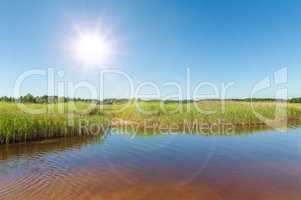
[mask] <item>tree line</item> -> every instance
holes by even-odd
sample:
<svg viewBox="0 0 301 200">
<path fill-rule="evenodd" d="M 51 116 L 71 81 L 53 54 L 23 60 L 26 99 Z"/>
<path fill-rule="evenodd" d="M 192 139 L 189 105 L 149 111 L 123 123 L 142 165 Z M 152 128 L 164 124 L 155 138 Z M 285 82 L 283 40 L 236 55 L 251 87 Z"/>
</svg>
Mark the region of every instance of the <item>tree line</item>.
<svg viewBox="0 0 301 200">
<path fill-rule="evenodd" d="M 24 96 L 20 96 L 19 98 L 8 97 L 6 96 L 0 97 L 0 102 L 10 102 L 29 103 L 39 103 L 44 104 L 49 103 L 68 102 L 72 101 L 75 102 L 100 102 L 97 100 L 88 99 L 78 98 L 71 98 L 67 97 L 51 96 L 46 95 L 40 96 L 34 96 L 30 93 Z"/>
<path fill-rule="evenodd" d="M 31 103 L 48 103 L 69 102 L 71 101 L 76 102 L 93 102 L 105 104 L 119 104 L 126 103 L 130 101 L 135 101 L 156 102 L 160 102 L 163 100 L 157 99 L 153 99 L 147 100 L 139 99 L 115 98 L 111 98 L 105 99 L 102 101 L 94 99 L 74 98 L 65 97 L 53 96 L 44 95 L 42 96 L 33 96 L 33 95 L 29 93 L 28 95 L 22 96 L 18 98 L 8 97 L 6 96 L 0 97 L 0 102 L 10 102 Z M 243 99 L 226 99 L 226 101 L 244 101 L 248 102 L 255 101 L 287 101 L 282 99 L 266 98 L 245 98 Z M 219 101 L 222 99 L 211 99 L 195 100 L 191 100 L 187 99 L 189 100 L 166 100 L 163 102 L 168 103 L 191 103 L 197 101 Z M 293 98 L 286 100 L 290 103 L 301 103 L 301 97 L 297 97 L 299 98 Z"/>
</svg>

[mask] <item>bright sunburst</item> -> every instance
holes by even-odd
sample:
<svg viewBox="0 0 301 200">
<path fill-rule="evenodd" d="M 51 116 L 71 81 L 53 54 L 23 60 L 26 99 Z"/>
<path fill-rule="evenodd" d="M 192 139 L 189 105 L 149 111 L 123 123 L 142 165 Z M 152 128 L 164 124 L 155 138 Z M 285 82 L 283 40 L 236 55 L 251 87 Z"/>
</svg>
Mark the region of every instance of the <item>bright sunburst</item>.
<svg viewBox="0 0 301 200">
<path fill-rule="evenodd" d="M 112 45 L 109 39 L 103 34 L 102 34 L 98 31 L 85 31 L 87 32 L 82 32 L 78 34 L 78 36 L 75 40 L 73 46 L 73 50 L 77 59 L 81 62 L 86 66 L 92 66 L 105 64 L 105 63 L 112 53 Z"/>
</svg>

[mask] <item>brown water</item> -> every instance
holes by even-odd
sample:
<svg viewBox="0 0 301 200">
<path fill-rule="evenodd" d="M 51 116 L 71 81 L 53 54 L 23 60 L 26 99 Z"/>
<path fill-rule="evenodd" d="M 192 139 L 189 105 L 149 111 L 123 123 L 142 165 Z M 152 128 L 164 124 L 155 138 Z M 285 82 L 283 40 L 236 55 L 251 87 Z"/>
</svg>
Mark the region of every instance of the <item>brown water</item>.
<svg viewBox="0 0 301 200">
<path fill-rule="evenodd" d="M 218 200 L 301 200 L 301 129 L 294 129 L 287 133 L 269 132 L 235 136 L 206 136 L 183 134 L 171 134 L 148 136 L 133 136 L 113 131 L 104 138 L 82 138 L 62 139 L 26 144 L 0 146 L 0 200 L 30 200 L 60 199 L 83 200 L 170 200 L 209 199 Z"/>
</svg>

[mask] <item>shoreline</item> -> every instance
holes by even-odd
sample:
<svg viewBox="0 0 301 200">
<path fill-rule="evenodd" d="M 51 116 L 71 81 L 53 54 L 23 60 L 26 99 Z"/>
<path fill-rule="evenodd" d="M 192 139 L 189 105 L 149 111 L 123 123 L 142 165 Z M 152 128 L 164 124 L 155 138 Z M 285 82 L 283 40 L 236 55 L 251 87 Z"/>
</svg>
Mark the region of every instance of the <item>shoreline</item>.
<svg viewBox="0 0 301 200">
<path fill-rule="evenodd" d="M 76 109 L 67 103 L 63 104 L 31 104 L 25 105 L 32 109 L 49 108 L 53 109 L 44 114 L 31 114 L 21 111 L 15 103 L 0 103 L 0 144 L 36 141 L 46 140 L 46 139 L 95 135 L 101 135 L 111 128 L 118 128 L 122 130 L 154 134 L 165 132 L 183 132 L 202 133 L 205 135 L 221 135 L 238 134 L 241 132 L 255 132 L 259 130 L 279 129 L 279 130 L 301 125 L 301 104 L 288 104 L 285 114 L 279 116 L 275 114 L 275 102 L 257 102 L 254 105 L 260 115 L 265 117 L 266 121 L 263 121 L 257 117 L 249 103 L 245 102 L 226 102 L 225 110 L 222 109 L 221 102 L 211 101 L 198 103 L 199 108 L 206 109 L 212 109 L 216 112 L 209 114 L 200 113 L 196 108 L 189 111 L 185 110 L 188 105 L 184 104 L 169 103 L 165 105 L 163 113 L 160 102 L 142 102 L 138 110 L 135 104 L 125 106 L 125 104 L 109 105 L 96 105 L 87 112 L 86 108 L 90 106 L 90 104 L 83 102 L 76 103 Z M 60 113 L 58 108 L 63 107 L 65 108 L 64 112 Z M 180 111 L 173 111 L 180 108 Z M 124 106 L 124 110 L 120 111 Z"/>
</svg>

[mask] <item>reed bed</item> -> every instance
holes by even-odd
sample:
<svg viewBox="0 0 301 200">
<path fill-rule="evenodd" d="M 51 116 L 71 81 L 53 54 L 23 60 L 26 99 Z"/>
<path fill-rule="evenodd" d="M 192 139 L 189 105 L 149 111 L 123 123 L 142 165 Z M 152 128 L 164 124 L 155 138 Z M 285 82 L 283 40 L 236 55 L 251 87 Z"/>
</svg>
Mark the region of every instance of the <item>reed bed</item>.
<svg viewBox="0 0 301 200">
<path fill-rule="evenodd" d="M 0 144 L 53 138 L 95 134 L 101 134 L 108 128 L 113 126 L 117 127 L 138 126 L 139 131 L 153 128 L 153 131 L 160 126 L 176 128 L 174 131 L 183 129 L 183 127 L 190 128 L 195 126 L 195 122 L 209 128 L 214 125 L 218 128 L 225 125 L 229 125 L 233 126 L 237 129 L 253 129 L 265 126 L 266 122 L 262 120 L 259 116 L 277 123 L 287 119 L 289 123 L 300 124 L 301 118 L 301 104 L 293 103 L 287 104 L 287 109 L 285 103 L 267 102 L 256 102 L 252 104 L 250 102 L 226 101 L 224 104 L 219 101 L 204 101 L 192 103 L 174 103 L 176 102 L 161 104 L 160 102 L 144 101 L 119 104 L 107 105 L 99 105 L 91 103 L 79 102 L 74 102 L 51 104 L 25 104 L 26 109 L 43 109 L 44 113 L 35 114 L 31 114 L 21 109 L 14 103 L 0 103 Z M 283 108 L 281 112 L 277 112 L 278 108 Z M 187 131 L 195 131 L 194 129 L 190 129 Z"/>
<path fill-rule="evenodd" d="M 69 105 L 60 105 L 56 104 L 52 105 L 40 104 L 27 104 L 25 108 L 40 109 L 45 109 L 45 113 L 39 114 L 32 114 L 25 112 L 13 103 L 0 103 L 0 144 L 6 143 L 23 142 L 35 140 L 40 140 L 52 138 L 85 135 L 98 132 L 104 132 L 103 128 L 107 126 L 107 122 L 102 115 L 92 115 L 86 112 L 86 105 L 83 103 L 79 103 L 76 108 L 73 108 Z M 98 125 L 103 130 L 91 131 L 86 131 L 90 128 L 85 126 L 94 126 Z M 66 109 L 61 112 L 58 111 L 59 107 L 63 107 Z M 88 129 L 83 129 L 84 126 Z"/>
<path fill-rule="evenodd" d="M 107 109 L 120 112 L 112 113 L 112 120 L 119 126 L 124 126 L 124 124 L 130 124 L 138 126 L 140 128 L 149 127 L 162 125 L 176 128 L 183 129 L 183 126 L 192 126 L 198 123 L 204 127 L 213 125 L 220 126 L 229 125 L 237 129 L 241 129 L 261 127 L 266 125 L 267 121 L 271 121 L 275 123 L 279 123 L 287 120 L 288 125 L 299 123 L 301 119 L 301 104 L 289 104 L 273 102 L 256 102 L 252 103 L 248 102 L 226 101 L 224 104 L 219 101 L 200 101 L 202 102 L 185 104 L 186 103 L 168 103 L 163 105 L 158 102 L 139 102 L 138 104 L 132 103 L 126 106 L 122 105 L 113 105 Z"/>
</svg>

